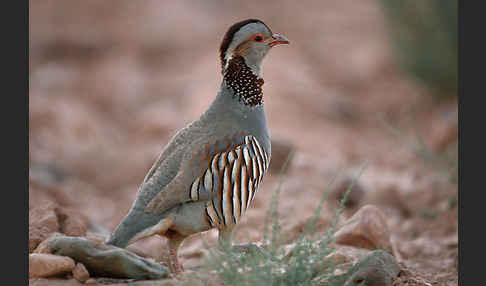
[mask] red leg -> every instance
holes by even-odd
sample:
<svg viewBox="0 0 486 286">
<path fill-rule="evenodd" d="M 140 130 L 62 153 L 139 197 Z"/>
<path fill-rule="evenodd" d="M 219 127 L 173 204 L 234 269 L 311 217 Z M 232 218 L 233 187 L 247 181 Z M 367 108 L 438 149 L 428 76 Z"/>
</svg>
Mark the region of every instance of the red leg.
<svg viewBox="0 0 486 286">
<path fill-rule="evenodd" d="M 169 249 L 169 269 L 172 273 L 177 274 L 178 274 L 184 271 L 183 266 L 179 263 L 178 258 L 178 253 L 177 249 Z"/>
<path fill-rule="evenodd" d="M 174 232 L 171 232 L 166 234 L 166 235 L 169 240 L 169 269 L 172 273 L 177 274 L 178 274 L 184 271 L 183 266 L 179 263 L 178 258 L 178 250 L 180 246 L 185 238 L 186 237 Z"/>
</svg>

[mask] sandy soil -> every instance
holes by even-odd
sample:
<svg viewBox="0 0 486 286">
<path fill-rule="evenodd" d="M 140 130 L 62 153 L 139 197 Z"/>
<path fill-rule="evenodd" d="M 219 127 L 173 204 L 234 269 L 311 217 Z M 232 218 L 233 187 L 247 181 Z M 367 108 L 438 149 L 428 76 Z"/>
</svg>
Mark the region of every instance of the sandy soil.
<svg viewBox="0 0 486 286">
<path fill-rule="evenodd" d="M 384 17 L 378 1 L 308 1 L 303 5 L 287 0 L 274 3 L 251 0 L 237 4 L 219 1 L 194 2 L 190 1 L 90 1 L 81 2 L 51 1 L 30 1 L 29 151 L 31 178 L 29 193 L 29 208 L 53 201 L 82 213 L 97 227 L 112 230 L 129 209 L 138 186 L 160 151 L 175 132 L 203 112 L 217 92 L 221 78 L 217 50 L 220 39 L 230 24 L 244 18 L 261 18 L 276 32 L 284 34 L 292 43 L 288 46 L 275 48 L 264 62 L 264 93 L 269 126 L 273 140 L 294 146 L 295 153 L 282 187 L 280 207 L 284 233 L 291 239 L 297 235 L 303 221 L 310 217 L 331 178 L 337 173 L 343 176 L 355 174 L 358 167 L 367 161 L 367 167 L 358 182 L 365 195 L 344 213 L 344 218 L 349 217 L 362 205 L 369 203 L 379 206 L 387 215 L 393 243 L 399 259 L 410 271 L 436 285 L 457 285 L 457 184 L 452 181 L 448 172 L 414 154 L 413 144 L 419 134 L 432 153 L 442 152 L 457 145 L 457 103 L 455 99 L 439 102 L 432 100 L 425 88 L 414 82 L 398 67 L 390 45 Z M 262 218 L 268 208 L 272 192 L 278 184 L 279 171 L 272 171 L 265 179 L 258 196 L 237 230 L 236 241 L 261 241 L 263 227 Z M 187 239 L 181 250 L 182 262 L 189 268 L 197 266 L 201 255 L 199 238 Z M 166 242 L 159 237 L 135 243 L 135 247 L 159 259 L 163 259 Z M 322 212 L 320 226 L 322 231 L 332 218 L 336 203 L 329 200 Z M 396 136 L 387 124 L 398 126 L 403 136 Z M 217 233 L 210 231 L 204 235 L 213 240 Z M 275 162 L 284 160 L 275 156 Z"/>
</svg>

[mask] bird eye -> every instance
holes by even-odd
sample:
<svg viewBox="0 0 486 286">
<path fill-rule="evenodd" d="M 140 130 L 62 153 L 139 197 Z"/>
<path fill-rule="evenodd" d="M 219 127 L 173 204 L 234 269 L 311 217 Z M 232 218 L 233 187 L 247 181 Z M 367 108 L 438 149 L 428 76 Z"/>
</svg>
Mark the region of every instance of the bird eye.
<svg viewBox="0 0 486 286">
<path fill-rule="evenodd" d="M 259 34 L 255 34 L 252 38 L 252 40 L 256 42 L 259 42 L 263 41 L 264 37 L 263 34 L 257 33 Z"/>
</svg>

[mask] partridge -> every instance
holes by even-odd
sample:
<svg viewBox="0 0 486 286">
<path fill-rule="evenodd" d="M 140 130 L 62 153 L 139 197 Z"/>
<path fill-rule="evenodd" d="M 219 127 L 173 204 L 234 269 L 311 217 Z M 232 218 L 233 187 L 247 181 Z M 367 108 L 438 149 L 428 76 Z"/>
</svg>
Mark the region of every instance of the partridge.
<svg viewBox="0 0 486 286">
<path fill-rule="evenodd" d="M 177 253 L 182 242 L 188 236 L 215 228 L 219 230 L 219 239 L 230 240 L 233 228 L 241 219 L 254 197 L 269 166 L 271 155 L 271 145 L 263 101 L 261 64 L 263 59 L 273 46 L 290 43 L 284 36 L 273 33 L 267 25 L 256 19 L 249 19 L 235 23 L 230 27 L 224 36 L 219 49 L 223 79 L 218 93 L 208 108 L 200 117 L 177 132 L 163 150 L 145 177 L 136 194 L 136 198 L 129 211 L 105 243 L 123 248 L 140 239 L 157 234 L 168 238 L 169 250 L 169 269 L 176 274 L 184 270 L 179 263 Z"/>
</svg>

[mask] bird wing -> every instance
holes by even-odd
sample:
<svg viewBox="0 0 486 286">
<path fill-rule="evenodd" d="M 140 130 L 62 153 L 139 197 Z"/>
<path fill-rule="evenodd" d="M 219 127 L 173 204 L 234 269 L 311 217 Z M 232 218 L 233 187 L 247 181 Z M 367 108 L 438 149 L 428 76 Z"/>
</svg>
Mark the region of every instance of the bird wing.
<svg viewBox="0 0 486 286">
<path fill-rule="evenodd" d="M 256 138 L 243 132 L 239 132 L 231 136 L 227 136 L 214 141 L 199 145 L 201 147 L 194 153 L 186 152 L 180 163 L 180 167 L 176 176 L 149 201 L 144 210 L 145 213 L 160 214 L 165 212 L 182 203 L 193 201 L 208 201 L 212 199 L 222 201 L 221 196 L 223 196 L 224 186 L 232 186 L 236 179 L 239 173 L 233 167 L 238 164 L 242 167 L 246 167 L 245 171 L 248 175 L 249 181 L 256 184 L 251 188 L 255 190 L 268 166 L 269 160 L 268 156 L 258 142 Z M 162 165 L 152 171 L 152 176 L 147 179 L 145 184 L 153 184 Z M 219 203 L 215 210 L 222 214 L 222 208 Z M 227 177 L 229 184 L 224 181 Z M 255 194 L 251 194 L 250 198 Z"/>
</svg>

